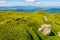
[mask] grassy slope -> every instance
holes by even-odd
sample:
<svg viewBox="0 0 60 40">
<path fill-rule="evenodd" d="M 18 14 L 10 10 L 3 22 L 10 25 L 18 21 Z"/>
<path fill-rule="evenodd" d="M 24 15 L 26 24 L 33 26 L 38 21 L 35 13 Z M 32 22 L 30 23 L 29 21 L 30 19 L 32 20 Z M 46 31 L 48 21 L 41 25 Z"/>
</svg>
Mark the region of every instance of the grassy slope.
<svg viewBox="0 0 60 40">
<path fill-rule="evenodd" d="M 60 14 L 52 14 L 45 12 L 41 11 L 33 12 L 23 12 L 9 11 L 0 11 L 0 40 L 60 40 L 60 37 L 57 36 L 57 32 L 59 32 L 60 30 Z M 39 27 L 40 29 L 40 25 L 43 24 L 44 24 L 44 23 L 52 25 L 52 32 L 50 36 L 46 36 L 39 32 L 38 29 Z M 43 17 L 44 16 L 45 16 L 50 20 L 47 22 L 45 21 Z"/>
</svg>

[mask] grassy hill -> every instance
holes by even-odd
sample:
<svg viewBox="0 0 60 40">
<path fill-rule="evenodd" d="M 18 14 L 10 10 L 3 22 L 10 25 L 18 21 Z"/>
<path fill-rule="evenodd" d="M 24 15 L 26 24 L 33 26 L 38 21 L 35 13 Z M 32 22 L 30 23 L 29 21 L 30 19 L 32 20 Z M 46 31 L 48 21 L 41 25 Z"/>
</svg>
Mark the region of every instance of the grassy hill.
<svg viewBox="0 0 60 40">
<path fill-rule="evenodd" d="M 0 40 L 60 40 L 60 36 L 59 38 L 58 33 L 60 30 L 60 14 L 58 13 L 50 13 L 41 11 L 31 12 L 23 12 L 9 11 L 0 11 Z M 41 26 L 41 24 L 47 24 L 52 25 L 52 31 L 50 35 L 48 36 L 45 35 L 38 31 L 38 28 L 42 27 Z M 45 21 L 44 16 L 45 16 L 50 20 L 46 21 Z"/>
</svg>

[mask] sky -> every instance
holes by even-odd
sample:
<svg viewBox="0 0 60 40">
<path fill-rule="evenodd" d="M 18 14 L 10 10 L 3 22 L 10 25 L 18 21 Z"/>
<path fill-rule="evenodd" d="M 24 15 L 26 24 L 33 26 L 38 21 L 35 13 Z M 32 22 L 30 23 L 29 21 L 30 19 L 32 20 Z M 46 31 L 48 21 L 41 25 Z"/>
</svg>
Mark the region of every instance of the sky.
<svg viewBox="0 0 60 40">
<path fill-rule="evenodd" d="M 60 0 L 0 0 L 0 6 L 60 6 Z"/>
</svg>

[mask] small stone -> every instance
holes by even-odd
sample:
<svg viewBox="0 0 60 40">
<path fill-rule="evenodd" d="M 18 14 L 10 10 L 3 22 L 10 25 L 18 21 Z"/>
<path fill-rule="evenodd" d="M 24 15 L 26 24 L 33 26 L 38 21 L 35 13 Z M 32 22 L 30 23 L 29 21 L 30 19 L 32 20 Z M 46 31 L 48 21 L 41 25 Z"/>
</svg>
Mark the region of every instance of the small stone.
<svg viewBox="0 0 60 40">
<path fill-rule="evenodd" d="M 41 32 L 45 35 L 49 35 L 51 32 L 51 25 L 46 24 L 42 24 L 41 26 L 42 27 L 37 30 Z"/>
<path fill-rule="evenodd" d="M 44 21 L 48 21 L 48 18 L 46 16 L 42 17 L 46 20 Z"/>
<path fill-rule="evenodd" d="M 58 36 L 60 36 L 60 32 L 58 32 Z"/>
</svg>

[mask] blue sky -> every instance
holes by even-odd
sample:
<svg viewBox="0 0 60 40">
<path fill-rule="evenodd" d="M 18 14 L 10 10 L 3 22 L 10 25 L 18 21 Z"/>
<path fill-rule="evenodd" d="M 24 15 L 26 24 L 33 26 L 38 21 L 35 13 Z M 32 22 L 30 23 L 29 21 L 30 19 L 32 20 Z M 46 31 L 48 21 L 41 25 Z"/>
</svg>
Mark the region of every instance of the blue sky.
<svg viewBox="0 0 60 40">
<path fill-rule="evenodd" d="M 0 0 L 0 6 L 60 6 L 60 0 Z"/>
</svg>

